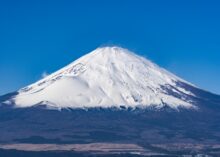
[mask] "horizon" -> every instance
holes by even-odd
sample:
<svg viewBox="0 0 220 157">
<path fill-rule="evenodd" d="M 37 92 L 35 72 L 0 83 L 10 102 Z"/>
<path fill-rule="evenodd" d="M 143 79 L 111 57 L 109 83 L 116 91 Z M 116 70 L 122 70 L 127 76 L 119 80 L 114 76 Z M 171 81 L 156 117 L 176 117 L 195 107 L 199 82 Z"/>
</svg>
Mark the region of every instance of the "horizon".
<svg viewBox="0 0 220 157">
<path fill-rule="evenodd" d="M 177 2 L 173 0 L 165 2 L 159 0 L 154 2 L 138 1 L 118 1 L 104 2 L 96 0 L 92 2 L 88 1 L 47 1 L 40 0 L 36 2 L 24 0 L 19 2 L 13 0 L 5 2 L 0 2 L 0 17 L 1 21 L 0 30 L 1 35 L 0 40 L 1 44 L 0 49 L 0 72 L 2 75 L 0 78 L 0 96 L 17 90 L 39 80 L 43 77 L 56 71 L 97 48 L 108 45 L 116 45 L 127 49 L 150 60 L 156 64 L 183 79 L 194 84 L 200 88 L 213 93 L 220 94 L 220 87 L 218 86 L 220 77 L 220 65 L 219 61 L 220 55 L 220 45 L 219 41 L 220 31 L 220 22 L 218 19 L 220 15 L 219 7 L 220 3 L 215 1 L 209 2 L 192 1 Z"/>
</svg>

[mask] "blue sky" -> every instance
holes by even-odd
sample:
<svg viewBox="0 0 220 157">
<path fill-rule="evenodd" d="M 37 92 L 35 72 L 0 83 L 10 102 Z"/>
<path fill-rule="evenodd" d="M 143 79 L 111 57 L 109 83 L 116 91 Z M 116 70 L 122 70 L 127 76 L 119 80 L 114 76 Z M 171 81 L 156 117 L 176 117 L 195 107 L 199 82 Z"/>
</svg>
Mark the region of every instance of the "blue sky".
<svg viewBox="0 0 220 157">
<path fill-rule="evenodd" d="M 192 83 L 204 89 L 220 94 L 220 6 L 220 1 L 184 0 L 123 0 L 59 0 L 18 0 L 9 0 L 5 1 L 1 0 L 0 6 L 0 94 L 10 92 L 27 85 L 41 78 L 41 75 L 46 72 L 50 73 L 55 71 L 95 48 L 103 45 L 114 44 L 125 47 L 135 52 L 148 58 L 163 67 Z"/>
</svg>

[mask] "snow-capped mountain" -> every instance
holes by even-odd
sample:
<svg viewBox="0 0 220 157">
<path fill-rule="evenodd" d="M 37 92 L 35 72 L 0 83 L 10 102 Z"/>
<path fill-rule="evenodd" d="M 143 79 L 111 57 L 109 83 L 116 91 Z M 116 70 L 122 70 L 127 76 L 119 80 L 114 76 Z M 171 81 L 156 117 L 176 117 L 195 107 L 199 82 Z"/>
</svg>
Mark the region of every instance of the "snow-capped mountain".
<svg viewBox="0 0 220 157">
<path fill-rule="evenodd" d="M 186 152 L 199 153 L 219 154 L 220 130 L 220 96 L 200 89 L 193 85 L 183 80 L 148 60 L 120 47 L 103 47 L 97 49 L 73 62 L 60 70 L 33 84 L 12 93 L 0 96 L 0 141 L 1 145 L 15 143 L 13 146 L 20 148 L 20 144 L 42 144 L 48 148 L 46 144 L 95 144 L 99 143 L 124 144 L 134 144 L 143 147 L 147 152 L 171 154 L 167 156 L 177 156 Z"/>
<path fill-rule="evenodd" d="M 123 106 L 127 108 L 144 107 L 152 106 L 156 108 L 161 108 L 165 105 L 175 109 L 180 107 L 187 108 L 197 108 L 191 97 L 197 97 L 190 91 L 179 84 L 182 83 L 192 86 L 192 85 L 153 63 L 145 58 L 141 57 L 126 49 L 114 46 L 112 47 L 102 47 L 95 50 L 73 62 L 65 67 L 35 83 L 19 90 L 17 95 L 6 101 L 9 104 L 13 102 L 16 107 L 28 107 L 43 104 L 50 108 L 78 108 L 101 107 L 105 108 L 112 107 L 118 107 Z"/>
</svg>

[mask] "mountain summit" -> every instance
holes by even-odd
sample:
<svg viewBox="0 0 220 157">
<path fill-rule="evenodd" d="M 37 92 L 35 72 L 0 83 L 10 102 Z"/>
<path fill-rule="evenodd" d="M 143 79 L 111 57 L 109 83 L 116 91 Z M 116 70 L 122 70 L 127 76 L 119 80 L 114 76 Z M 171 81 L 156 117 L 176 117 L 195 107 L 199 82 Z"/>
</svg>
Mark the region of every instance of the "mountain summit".
<svg viewBox="0 0 220 157">
<path fill-rule="evenodd" d="M 190 98 L 195 95 L 177 84 L 180 82 L 188 83 L 156 65 L 150 61 L 133 53 L 126 49 L 114 46 L 112 47 L 102 47 L 95 50 L 73 62 L 65 67 L 37 82 L 19 90 L 17 95 L 7 102 L 9 103 L 13 101 L 17 107 L 28 107 L 43 104 L 48 106 L 46 107 L 61 108 L 78 108 L 101 107 L 105 108 L 110 107 L 118 107 L 123 106 L 127 108 L 130 107 L 145 107 L 152 106 L 157 108 L 161 108 L 166 105 L 172 108 L 184 107 L 185 108 L 195 108 Z"/>
</svg>

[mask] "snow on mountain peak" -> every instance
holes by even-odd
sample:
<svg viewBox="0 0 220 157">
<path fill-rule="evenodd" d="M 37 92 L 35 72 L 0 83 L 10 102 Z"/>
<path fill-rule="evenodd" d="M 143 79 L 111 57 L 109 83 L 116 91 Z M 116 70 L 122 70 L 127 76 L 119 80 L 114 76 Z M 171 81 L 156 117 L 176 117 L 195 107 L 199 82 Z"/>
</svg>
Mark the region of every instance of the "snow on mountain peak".
<svg viewBox="0 0 220 157">
<path fill-rule="evenodd" d="M 191 108 L 195 108 L 191 101 L 186 99 L 186 95 L 194 96 L 191 92 L 177 85 L 177 82 L 181 82 L 188 83 L 162 68 L 161 68 L 150 61 L 133 53 L 126 49 L 116 46 L 111 47 L 102 47 L 97 49 L 82 57 L 63 68 L 52 74 L 33 84 L 19 90 L 19 94 L 13 98 L 13 101 L 17 107 L 28 107 L 41 104 L 45 104 L 49 107 L 62 108 L 78 108 L 101 107 L 105 108 L 112 107 L 118 107 L 122 106 L 135 108 L 136 107 L 144 107 L 153 106 L 157 108 L 162 108 L 165 104 L 175 109 L 179 107 Z M 165 91 L 164 86 L 175 92 L 177 96 L 171 95 Z"/>
</svg>

